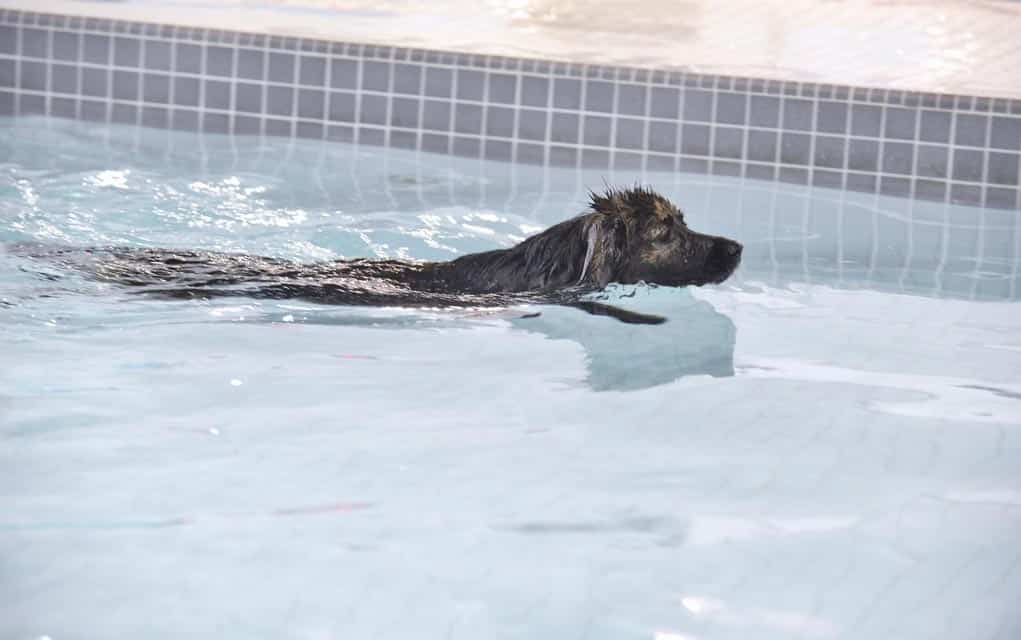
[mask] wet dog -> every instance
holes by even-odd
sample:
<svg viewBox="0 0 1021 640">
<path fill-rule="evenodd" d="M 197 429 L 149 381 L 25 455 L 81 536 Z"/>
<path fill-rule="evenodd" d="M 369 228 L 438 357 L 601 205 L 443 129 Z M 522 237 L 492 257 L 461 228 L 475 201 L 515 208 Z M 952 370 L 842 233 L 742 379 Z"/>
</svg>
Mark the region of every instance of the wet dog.
<svg viewBox="0 0 1021 640">
<path fill-rule="evenodd" d="M 472 254 L 441 263 L 359 259 L 306 264 L 264 257 L 201 251 L 121 248 L 48 250 L 45 257 L 60 260 L 102 280 L 139 288 L 140 292 L 174 298 L 206 298 L 236 296 L 269 299 L 295 298 L 317 303 L 362 305 L 435 307 L 496 306 L 533 302 L 571 305 L 597 315 L 609 315 L 626 322 L 659 323 L 663 318 L 637 314 L 582 298 L 613 283 L 630 284 L 642 282 L 675 287 L 723 282 L 739 265 L 743 245 L 730 239 L 697 233 L 687 226 L 682 212 L 671 202 L 651 189 L 637 187 L 591 195 L 589 210 L 533 236 L 512 247 Z"/>
</svg>

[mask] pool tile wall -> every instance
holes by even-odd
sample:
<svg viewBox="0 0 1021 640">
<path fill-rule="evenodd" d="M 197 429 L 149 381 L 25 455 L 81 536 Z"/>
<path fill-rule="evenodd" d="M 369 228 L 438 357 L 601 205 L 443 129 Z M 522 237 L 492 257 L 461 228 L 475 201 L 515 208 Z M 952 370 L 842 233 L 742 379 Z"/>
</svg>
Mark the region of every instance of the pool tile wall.
<svg viewBox="0 0 1021 640">
<path fill-rule="evenodd" d="M 682 172 L 734 176 L 1004 209 L 1020 209 L 1021 101 L 835 85 L 792 82 L 389 47 L 7 10 L 0 12 L 0 115 L 17 116 L 34 114 L 206 132 L 302 137 L 387 146 L 501 161 L 597 169 Z"/>
</svg>

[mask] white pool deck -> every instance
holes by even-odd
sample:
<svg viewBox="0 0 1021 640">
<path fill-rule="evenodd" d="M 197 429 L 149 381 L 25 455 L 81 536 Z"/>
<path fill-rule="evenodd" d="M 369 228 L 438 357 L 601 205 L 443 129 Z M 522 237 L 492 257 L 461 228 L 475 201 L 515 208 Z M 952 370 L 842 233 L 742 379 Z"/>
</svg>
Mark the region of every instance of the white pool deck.
<svg viewBox="0 0 1021 640">
<path fill-rule="evenodd" d="M 1 7 L 76 15 L 160 22 L 204 27 L 487 54 L 533 57 L 585 63 L 681 68 L 698 72 L 1021 99 L 1021 2 L 1014 0 L 681 0 L 357 0 L 127 0 L 120 2 L 0 0 Z"/>
</svg>

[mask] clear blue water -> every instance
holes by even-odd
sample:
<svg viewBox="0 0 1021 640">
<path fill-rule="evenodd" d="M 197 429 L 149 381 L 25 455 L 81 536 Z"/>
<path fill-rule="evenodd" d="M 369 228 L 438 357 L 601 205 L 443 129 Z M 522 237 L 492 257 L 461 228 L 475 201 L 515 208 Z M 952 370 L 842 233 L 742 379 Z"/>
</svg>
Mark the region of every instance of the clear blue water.
<svg viewBox="0 0 1021 640">
<path fill-rule="evenodd" d="M 0 121 L 0 246 L 20 241 L 223 249 L 310 260 L 371 255 L 435 259 L 506 245 L 583 209 L 586 188 L 644 180 L 677 201 L 695 229 L 737 238 L 746 245 L 744 265 L 726 285 L 696 289 L 616 288 L 607 295 L 618 305 L 670 317 L 663 326 L 632 326 L 562 308 L 530 307 L 542 317 L 521 320 L 522 309 L 442 311 L 329 307 L 283 301 L 172 302 L 149 300 L 57 270 L 42 278 L 37 265 L 0 253 L 0 638 L 646 638 L 1014 638 L 1021 627 L 1021 316 L 1018 302 L 1020 229 L 1016 214 L 702 176 L 552 170 L 306 141 L 237 139 L 26 118 Z"/>
</svg>

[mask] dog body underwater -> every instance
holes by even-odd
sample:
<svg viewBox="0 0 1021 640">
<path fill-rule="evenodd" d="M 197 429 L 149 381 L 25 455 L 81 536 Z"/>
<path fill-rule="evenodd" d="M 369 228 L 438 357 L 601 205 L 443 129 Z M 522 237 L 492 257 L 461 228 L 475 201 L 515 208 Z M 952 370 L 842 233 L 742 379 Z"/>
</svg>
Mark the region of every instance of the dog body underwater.
<svg viewBox="0 0 1021 640">
<path fill-rule="evenodd" d="M 30 257 L 52 260 L 84 272 L 99 280 L 134 287 L 139 292 L 169 298 L 207 298 L 234 296 L 268 299 L 296 299 L 325 304 L 434 307 L 503 306 L 518 303 L 546 303 L 572 305 L 598 315 L 610 315 L 625 322 L 656 323 L 664 319 L 628 312 L 582 298 L 613 283 L 630 284 L 641 282 L 674 287 L 723 282 L 738 267 L 743 246 L 733 240 L 690 231 L 679 209 L 652 189 L 636 188 L 592 194 L 589 211 L 528 238 L 513 247 L 466 255 L 450 261 L 436 262 L 360 259 L 303 264 L 281 259 L 205 251 L 134 248 L 48 248 L 32 244 L 16 251 Z"/>
</svg>

